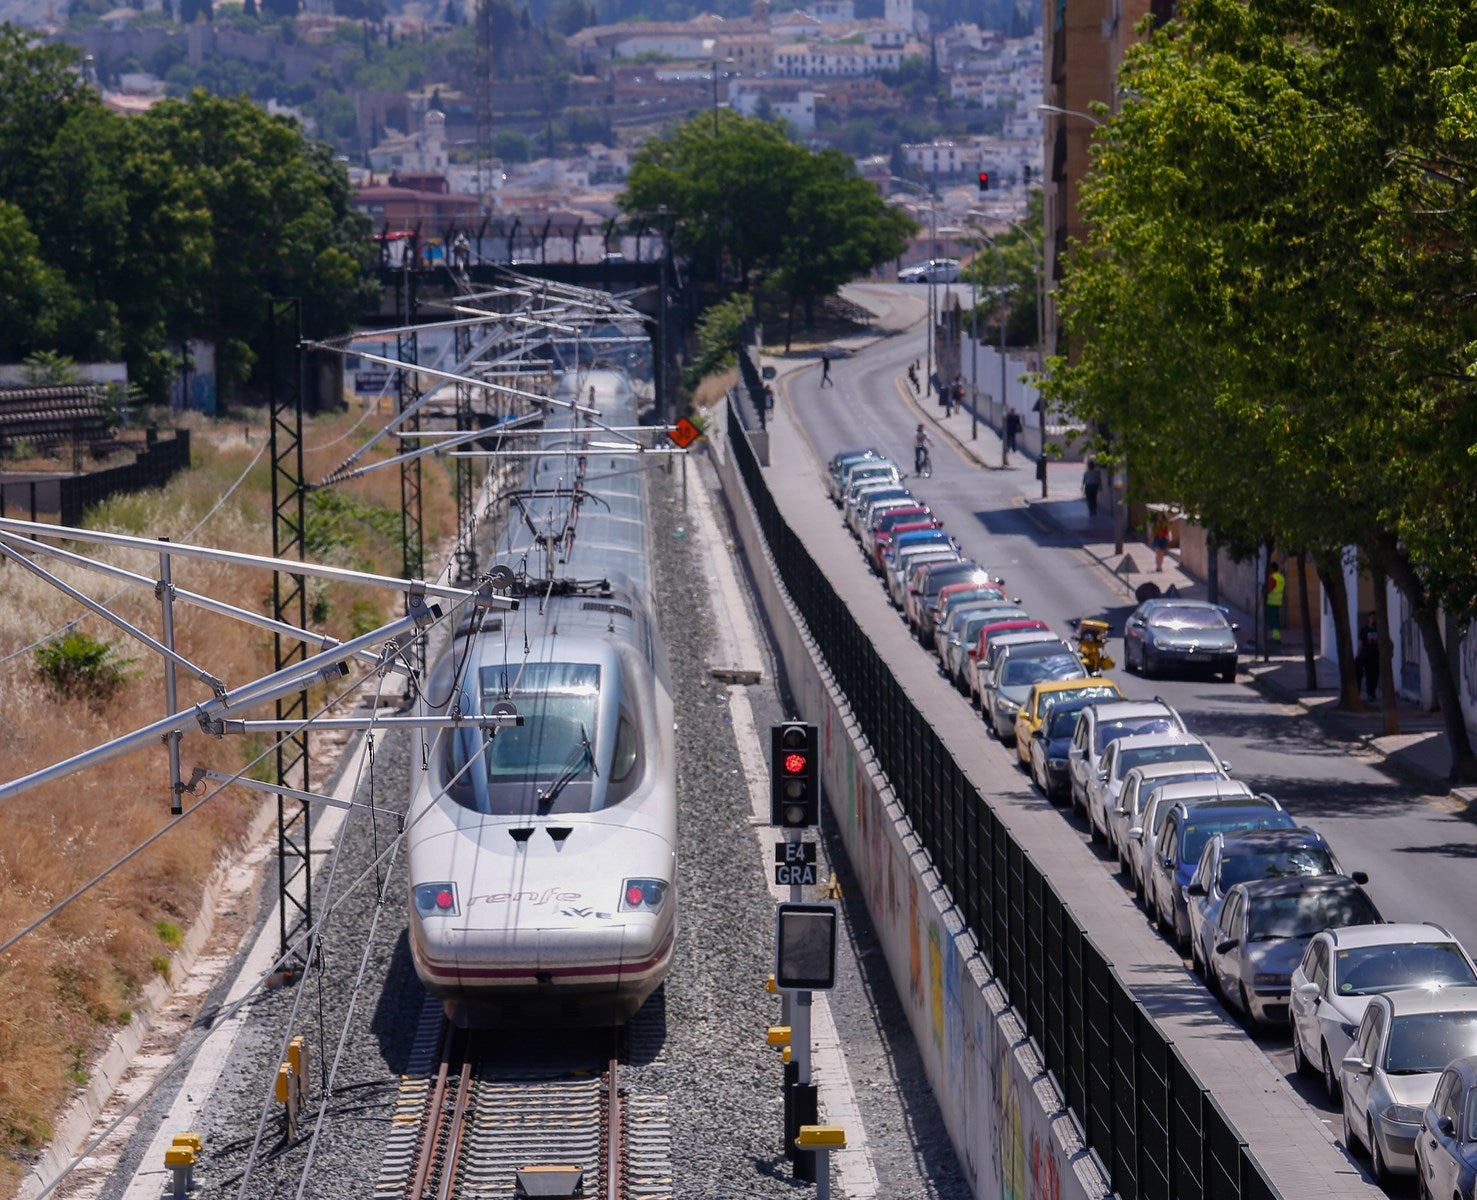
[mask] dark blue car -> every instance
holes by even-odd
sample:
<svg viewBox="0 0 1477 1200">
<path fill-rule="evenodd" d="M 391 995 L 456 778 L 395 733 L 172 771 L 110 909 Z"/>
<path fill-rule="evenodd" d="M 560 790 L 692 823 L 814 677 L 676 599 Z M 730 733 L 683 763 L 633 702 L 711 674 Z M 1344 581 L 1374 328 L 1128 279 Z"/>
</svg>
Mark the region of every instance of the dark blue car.
<svg viewBox="0 0 1477 1200">
<path fill-rule="evenodd" d="M 1189 948 L 1190 930 L 1185 891 L 1209 839 L 1217 833 L 1227 834 L 1258 829 L 1295 828 L 1295 823 L 1274 798 L 1264 795 L 1231 797 L 1173 804 L 1161 829 L 1153 857 L 1147 888 L 1151 914 L 1160 930 L 1170 935 L 1182 951 Z"/>
<path fill-rule="evenodd" d="M 1070 790 L 1070 776 L 1068 766 L 1068 753 L 1079 713 L 1099 698 L 1093 697 L 1074 702 L 1060 703 L 1051 709 L 1047 722 L 1033 732 L 1029 755 L 1029 770 L 1034 783 L 1054 803 L 1066 801 Z"/>
</svg>

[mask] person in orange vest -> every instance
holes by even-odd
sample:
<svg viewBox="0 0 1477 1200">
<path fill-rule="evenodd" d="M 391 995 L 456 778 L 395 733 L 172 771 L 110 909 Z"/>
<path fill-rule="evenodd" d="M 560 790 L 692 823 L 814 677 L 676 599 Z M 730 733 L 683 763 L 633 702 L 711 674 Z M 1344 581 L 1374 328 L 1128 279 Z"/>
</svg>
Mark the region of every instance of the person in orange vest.
<svg viewBox="0 0 1477 1200">
<path fill-rule="evenodd" d="M 1271 560 L 1269 564 L 1264 596 L 1268 645 L 1264 650 L 1264 659 L 1269 656 L 1271 643 L 1275 643 L 1280 647 L 1282 632 L 1282 613 L 1286 584 L 1286 579 L 1277 560 Z"/>
</svg>

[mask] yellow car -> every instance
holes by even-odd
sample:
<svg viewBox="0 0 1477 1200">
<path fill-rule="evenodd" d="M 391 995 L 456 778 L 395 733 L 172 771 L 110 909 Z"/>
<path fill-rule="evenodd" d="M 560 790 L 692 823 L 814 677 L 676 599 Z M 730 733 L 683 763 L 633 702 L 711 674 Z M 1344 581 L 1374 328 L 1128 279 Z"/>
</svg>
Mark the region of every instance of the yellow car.
<svg viewBox="0 0 1477 1200">
<path fill-rule="evenodd" d="M 1014 725 L 1018 757 L 1023 765 L 1029 765 L 1031 740 L 1034 731 L 1040 728 L 1051 707 L 1062 700 L 1091 699 L 1122 699 L 1122 692 L 1113 680 L 1097 676 L 1087 678 L 1044 680 L 1034 685 L 1016 716 Z"/>
</svg>

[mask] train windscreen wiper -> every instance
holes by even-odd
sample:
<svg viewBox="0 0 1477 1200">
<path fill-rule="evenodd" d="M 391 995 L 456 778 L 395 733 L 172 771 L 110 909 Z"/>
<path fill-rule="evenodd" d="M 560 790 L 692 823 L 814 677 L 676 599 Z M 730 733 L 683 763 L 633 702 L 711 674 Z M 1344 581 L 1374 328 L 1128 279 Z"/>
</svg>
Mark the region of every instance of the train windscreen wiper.
<svg viewBox="0 0 1477 1200">
<path fill-rule="evenodd" d="M 572 754 L 570 760 L 546 791 L 540 794 L 539 801 L 540 808 L 545 810 L 550 807 L 564 787 L 587 765 L 592 775 L 598 776 L 598 769 L 595 763 L 592 744 L 589 739 L 585 727 L 581 722 L 581 741 Z"/>
</svg>

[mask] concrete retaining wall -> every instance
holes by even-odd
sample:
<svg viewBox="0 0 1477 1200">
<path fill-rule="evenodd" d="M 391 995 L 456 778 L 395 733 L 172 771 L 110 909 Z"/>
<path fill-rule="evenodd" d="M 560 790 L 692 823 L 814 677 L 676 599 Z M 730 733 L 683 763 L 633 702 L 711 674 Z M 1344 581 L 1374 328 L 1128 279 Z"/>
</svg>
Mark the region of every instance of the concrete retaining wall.
<svg viewBox="0 0 1477 1200">
<path fill-rule="evenodd" d="M 709 444 L 799 712 L 821 727 L 825 792 L 857 877 L 865 881 L 867 905 L 961 1166 L 980 1200 L 1101 1200 L 1112 1194 L 1097 1160 L 1085 1151 L 1076 1126 L 961 923 L 885 780 L 878 774 L 814 646 L 779 583 L 736 466 L 725 445 L 726 421 L 719 419 L 709 427 Z"/>
</svg>

